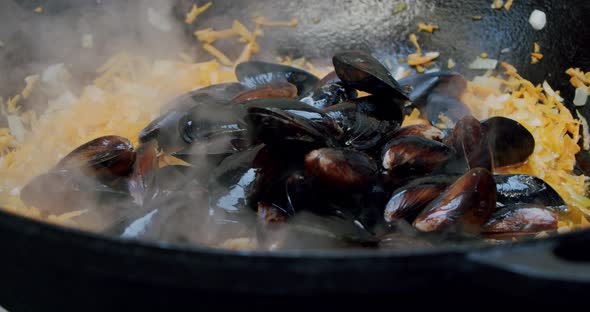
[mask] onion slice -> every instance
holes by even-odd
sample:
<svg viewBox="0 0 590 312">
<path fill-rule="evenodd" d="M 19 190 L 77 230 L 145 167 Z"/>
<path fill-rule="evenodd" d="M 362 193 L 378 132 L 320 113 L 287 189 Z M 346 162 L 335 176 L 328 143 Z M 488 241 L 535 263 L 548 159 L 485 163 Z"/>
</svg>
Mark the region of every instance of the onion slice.
<svg viewBox="0 0 590 312">
<path fill-rule="evenodd" d="M 560 96 L 558 95 L 548 83 L 547 81 L 544 81 L 542 85 L 544 90 L 547 95 L 555 97 L 559 102 L 563 102 L 565 100 Z"/>
<path fill-rule="evenodd" d="M 486 58 L 482 58 L 478 56 L 469 66 L 470 69 L 482 69 L 486 70 L 491 69 L 495 69 L 498 63 L 498 60 L 494 59 Z"/>
<path fill-rule="evenodd" d="M 587 103 L 589 94 L 589 90 L 587 88 L 579 87 L 577 89 L 576 87 L 575 96 L 573 102 L 575 106 L 583 106 Z"/>
<path fill-rule="evenodd" d="M 529 20 L 529 22 L 531 25 L 535 30 L 539 30 L 543 29 L 546 25 L 547 20 L 546 19 L 546 14 L 542 11 L 538 10 L 534 10 L 531 14 Z"/>
</svg>

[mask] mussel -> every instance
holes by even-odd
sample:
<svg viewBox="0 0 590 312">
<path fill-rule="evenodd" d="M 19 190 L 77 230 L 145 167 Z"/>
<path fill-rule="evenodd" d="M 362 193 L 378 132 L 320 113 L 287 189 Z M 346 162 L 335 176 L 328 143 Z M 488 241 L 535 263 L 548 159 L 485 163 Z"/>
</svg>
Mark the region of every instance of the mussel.
<svg viewBox="0 0 590 312">
<path fill-rule="evenodd" d="M 458 121 L 450 135 L 445 140 L 446 144 L 453 147 L 457 153 L 457 157 L 466 162 L 468 168 L 485 168 L 490 171 L 492 170 L 492 160 L 490 147 L 488 143 L 486 134 L 481 123 L 477 119 L 470 115 L 467 115 Z"/>
<path fill-rule="evenodd" d="M 128 139 L 118 136 L 103 136 L 90 141 L 80 146 L 61 159 L 57 164 L 54 169 L 60 171 L 80 171 L 87 175 L 102 178 L 114 178 L 126 175 L 131 171 L 135 158 L 135 152 L 131 143 Z"/>
<path fill-rule="evenodd" d="M 463 92 L 467 85 L 467 82 L 461 74 L 451 71 L 439 71 L 420 75 L 413 75 L 400 80 L 399 83 L 404 89 L 409 89 L 409 97 L 413 104 L 420 109 L 423 109 L 427 104 L 428 96 L 434 92 L 438 92 L 452 98 L 459 98 Z"/>
<path fill-rule="evenodd" d="M 561 196 L 547 183 L 538 177 L 522 174 L 512 174 L 508 175 L 494 175 L 497 191 L 497 204 L 498 208 L 510 207 L 517 205 L 537 205 L 556 212 L 563 212 L 567 211 L 567 205 Z"/>
<path fill-rule="evenodd" d="M 266 98 L 295 98 L 297 95 L 297 90 L 296 86 L 290 83 L 278 81 L 263 85 L 258 85 L 255 89 L 251 89 L 243 92 L 232 98 L 232 102 L 238 103 L 250 100 Z"/>
<path fill-rule="evenodd" d="M 343 131 L 340 141 L 344 146 L 348 146 L 363 151 L 372 150 L 384 143 L 390 133 L 394 132 L 400 125 L 403 117 L 399 103 L 374 96 L 359 98 L 328 107 L 324 110 L 326 114 L 336 121 Z"/>
<path fill-rule="evenodd" d="M 423 178 L 419 178 L 414 180 L 400 188 L 394 191 L 387 203 L 384 214 L 384 220 L 388 223 L 394 223 L 400 220 L 405 219 L 412 222 L 423 209 L 432 201 L 437 197 L 451 184 L 458 178 L 454 176 L 438 175 Z"/>
<path fill-rule="evenodd" d="M 346 51 L 334 55 L 332 59 L 336 74 L 345 84 L 351 87 L 371 94 L 388 98 L 393 98 L 403 100 L 409 100 L 405 91 L 393 77 L 387 68 L 371 55 L 362 51 Z"/>
<path fill-rule="evenodd" d="M 331 72 L 323 78 L 315 85 L 313 90 L 308 94 L 301 97 L 300 101 L 320 109 L 324 109 L 332 105 L 356 98 L 358 94 L 356 90 L 346 86 L 337 76 L 335 72 Z"/>
<path fill-rule="evenodd" d="M 510 239 L 514 237 L 528 235 L 534 235 L 540 232 L 546 231 L 551 232 L 557 230 L 558 226 L 558 215 L 554 212 L 541 206 L 529 205 L 523 205 L 521 206 L 515 206 L 504 208 L 494 213 L 488 221 L 483 225 L 482 234 L 490 238 L 501 239 L 503 238 Z"/>
<path fill-rule="evenodd" d="M 135 203 L 142 206 L 145 200 L 149 200 L 151 196 L 155 195 L 155 182 L 156 172 L 158 169 L 157 144 L 154 140 L 141 145 L 137 150 L 137 155 L 132 172 L 127 181 L 129 192 Z"/>
<path fill-rule="evenodd" d="M 382 166 L 392 174 L 401 174 L 405 173 L 416 174 L 423 174 L 432 172 L 436 169 L 445 165 L 446 162 L 454 153 L 453 149 L 439 142 L 421 137 L 408 135 L 396 138 L 387 143 L 383 149 L 382 156 Z"/>
<path fill-rule="evenodd" d="M 338 144 L 334 135 L 342 131 L 335 122 L 326 114 L 308 105 L 294 100 L 278 99 L 251 100 L 244 104 L 247 111 L 246 119 L 248 123 L 249 134 L 253 142 L 262 142 L 276 149 L 282 149 L 288 152 L 298 148 L 312 148 L 326 146 L 337 146 Z"/>
<path fill-rule="evenodd" d="M 378 168 L 374 160 L 364 153 L 345 149 L 321 148 L 310 152 L 305 157 L 305 166 L 306 174 L 315 178 L 324 186 L 344 191 L 349 190 L 367 189 L 375 178 Z"/>
<path fill-rule="evenodd" d="M 481 225 L 485 223 L 496 209 L 496 190 L 493 176 L 488 170 L 481 168 L 474 168 L 461 177 L 428 205 L 418 216 L 414 221 L 414 227 L 423 232 L 438 232 L 455 227 L 459 232 L 473 233 L 478 234 L 481 230 Z"/>
<path fill-rule="evenodd" d="M 185 154 L 189 149 L 191 154 L 231 154 L 248 148 L 250 144 L 249 142 L 247 124 L 245 120 L 245 114 L 242 108 L 237 106 L 222 106 L 214 105 L 200 105 L 187 112 L 180 120 L 178 125 L 181 137 L 190 147 L 185 148 Z"/>
<path fill-rule="evenodd" d="M 241 83 L 249 88 L 255 88 L 261 85 L 277 82 L 287 82 L 297 86 L 297 95 L 302 95 L 309 92 L 319 80 L 317 77 L 306 71 L 291 66 L 257 61 L 251 61 L 238 64 L 235 69 L 236 76 Z"/>
<path fill-rule="evenodd" d="M 431 125 L 421 124 L 413 125 L 403 127 L 398 129 L 391 134 L 391 139 L 395 138 L 409 135 L 421 137 L 432 140 L 442 142 L 445 137 L 445 133 L 439 129 Z M 449 144 L 445 142 L 447 145 L 454 146 Z"/>
<path fill-rule="evenodd" d="M 148 124 L 139 134 L 139 138 L 140 142 L 147 142 L 151 140 L 156 140 L 160 148 L 167 153 L 171 153 L 185 148 L 191 143 L 183 140 L 183 136 L 181 123 L 181 119 L 185 117 L 188 112 L 200 106 L 204 105 L 208 107 L 219 107 L 231 105 L 231 99 L 248 90 L 245 86 L 239 83 L 225 83 L 223 84 L 217 84 L 191 91 L 175 98 L 164 106 L 161 115 Z"/>
<path fill-rule="evenodd" d="M 535 140 L 532 134 L 522 125 L 516 121 L 505 117 L 495 116 L 481 122 L 485 132 L 485 140 L 489 143 L 493 158 L 493 166 L 500 167 L 512 165 L 525 162 L 535 149 Z"/>
</svg>

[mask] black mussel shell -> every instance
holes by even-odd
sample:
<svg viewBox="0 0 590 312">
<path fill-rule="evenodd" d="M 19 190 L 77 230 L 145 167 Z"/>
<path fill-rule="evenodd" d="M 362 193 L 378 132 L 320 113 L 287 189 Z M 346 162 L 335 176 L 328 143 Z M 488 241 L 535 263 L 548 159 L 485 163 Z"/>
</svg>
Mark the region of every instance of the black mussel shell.
<svg viewBox="0 0 590 312">
<path fill-rule="evenodd" d="M 296 86 L 298 91 L 298 95 L 307 94 L 319 80 L 317 77 L 308 72 L 301 69 L 285 65 L 256 61 L 251 61 L 238 64 L 235 69 L 235 72 L 238 79 L 242 84 L 250 88 L 255 88 L 259 86 L 275 82 L 287 82 Z"/>
<path fill-rule="evenodd" d="M 53 170 L 83 172 L 90 176 L 96 176 L 100 178 L 114 178 L 126 175 L 131 171 L 135 158 L 135 152 L 131 143 L 128 139 L 118 136 L 103 136 L 90 141 L 78 147 L 61 159 Z"/>
<path fill-rule="evenodd" d="M 430 173 L 439 168 L 445 166 L 447 161 L 455 154 L 454 150 L 446 145 L 439 142 L 421 137 L 408 135 L 396 138 L 390 141 L 384 146 L 381 159 L 383 168 L 394 175 L 407 174 L 421 174 Z"/>
<path fill-rule="evenodd" d="M 498 208 L 508 207 L 516 205 L 538 205 L 557 212 L 567 211 L 567 205 L 561 196 L 547 183 L 538 177 L 522 174 L 511 174 L 509 175 L 494 175 L 494 179 L 496 183 L 497 193 L 497 204 Z"/>
<path fill-rule="evenodd" d="M 481 230 L 481 225 L 485 223 L 496 209 L 496 186 L 492 175 L 488 170 L 481 168 L 475 168 L 465 174 L 450 186 L 441 194 L 436 198 L 418 215 L 413 224 L 415 228 L 422 232 L 440 232 L 456 226 L 460 232 L 478 234 Z"/>
<path fill-rule="evenodd" d="M 399 99 L 404 101 L 409 99 L 405 91 L 393 77 L 387 68 L 371 55 L 362 51 L 346 51 L 334 55 L 332 59 L 336 74 L 345 84 L 353 88 L 375 95 L 391 98 Z"/>
<path fill-rule="evenodd" d="M 533 153 L 535 146 L 535 140 L 532 134 L 522 125 L 516 121 L 505 117 L 496 116 L 483 121 L 482 122 L 486 135 L 485 136 L 491 150 L 493 158 L 493 166 L 500 167 L 512 165 L 524 162 Z"/>
</svg>

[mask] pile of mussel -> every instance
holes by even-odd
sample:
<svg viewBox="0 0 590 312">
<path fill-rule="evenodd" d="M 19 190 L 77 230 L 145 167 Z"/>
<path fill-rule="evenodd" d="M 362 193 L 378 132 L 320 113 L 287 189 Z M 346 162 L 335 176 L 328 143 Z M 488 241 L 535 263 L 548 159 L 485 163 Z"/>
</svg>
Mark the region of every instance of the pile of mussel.
<svg viewBox="0 0 590 312">
<path fill-rule="evenodd" d="M 494 169 L 525 162 L 535 149 L 535 140 L 529 131 L 516 121 L 501 116 L 478 121 L 459 99 L 468 82 L 458 73 L 443 71 L 413 76 L 397 81 L 377 59 L 362 51 L 346 51 L 333 56 L 334 71 L 321 79 L 303 70 L 284 65 L 254 61 L 239 64 L 235 70 L 239 82 L 213 85 L 192 91 L 175 99 L 165 106 L 161 115 L 140 133 L 141 145 L 135 151 L 127 139 L 114 136 L 99 138 L 80 147 L 61 160 L 52 171 L 34 180 L 22 190 L 21 197 L 28 204 L 49 209 L 71 208 L 72 198 L 101 197 L 112 203 L 132 202 L 141 212 L 142 224 L 128 216 L 125 231 L 129 236 L 131 226 L 144 227 L 136 233 L 145 233 L 159 216 L 157 232 L 170 231 L 181 224 L 188 228 L 214 224 L 218 241 L 234 237 L 254 237 L 262 249 L 319 246 L 379 246 L 386 248 L 430 246 L 441 237 L 480 240 L 484 238 L 505 239 L 556 231 L 559 213 L 567 210 L 565 202 L 548 184 L 538 178 L 525 175 L 494 175 Z M 428 124 L 401 127 L 403 117 L 417 107 Z M 193 165 L 158 166 L 158 158 L 164 155 L 173 156 Z M 54 194 L 58 201 L 48 200 L 48 192 Z M 437 126 L 442 117 L 447 127 Z"/>
</svg>

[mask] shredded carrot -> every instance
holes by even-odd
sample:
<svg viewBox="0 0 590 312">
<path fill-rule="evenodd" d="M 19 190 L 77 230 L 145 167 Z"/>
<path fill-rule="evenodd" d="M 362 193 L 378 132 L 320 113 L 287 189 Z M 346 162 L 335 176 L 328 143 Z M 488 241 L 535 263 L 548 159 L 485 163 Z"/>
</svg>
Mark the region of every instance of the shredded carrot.
<svg viewBox="0 0 590 312">
<path fill-rule="evenodd" d="M 255 41 L 255 35 L 245 27 L 242 23 L 235 19 L 232 25 L 232 29 L 241 37 L 244 42 L 250 43 Z"/>
<path fill-rule="evenodd" d="M 427 24 L 423 22 L 419 22 L 418 25 L 418 31 L 421 32 L 426 32 L 433 33 L 434 31 L 439 29 L 439 26 L 435 24 Z"/>
<path fill-rule="evenodd" d="M 408 63 L 410 66 L 425 65 L 434 60 L 440 56 L 440 52 L 431 52 L 424 55 L 420 55 L 416 53 L 408 55 Z"/>
<path fill-rule="evenodd" d="M 190 12 L 186 14 L 185 23 L 189 25 L 194 23 L 197 17 L 206 11 L 211 7 L 212 3 L 213 2 L 209 2 L 207 3 L 201 7 L 199 7 L 195 4 L 193 4 L 193 5 Z"/>
<path fill-rule="evenodd" d="M 540 53 L 540 47 L 538 43 L 536 42 L 534 42 L 533 52 L 531 54 L 531 64 L 538 64 L 543 58 L 543 54 Z"/>
<path fill-rule="evenodd" d="M 580 226 L 583 218 L 590 215 L 590 199 L 583 196 L 585 192 L 585 177 L 574 174 L 575 156 L 580 149 L 577 143 L 581 139 L 580 126 L 580 121 L 575 119 L 567 108 L 552 95 L 546 94 L 542 86 L 536 86 L 521 77 L 513 66 L 502 62 L 507 77 L 500 85 L 508 89 L 508 94 L 501 92 L 499 87 L 494 87 L 499 78 L 490 77 L 482 78 L 477 83 L 469 83 L 466 91 L 462 96 L 462 102 L 469 106 L 475 116 L 480 119 L 484 119 L 494 116 L 503 116 L 511 118 L 519 122 L 533 134 L 536 144 L 534 152 L 525 163 L 510 167 L 498 169 L 498 173 L 521 173 L 533 175 L 545 180 L 564 198 L 570 210 L 563 220 L 564 224 L 571 227 Z M 574 69 L 569 72 L 574 73 Z"/>
<path fill-rule="evenodd" d="M 513 0 L 507 0 L 504 6 L 505 10 L 508 11 L 510 10 L 513 4 Z"/>
<path fill-rule="evenodd" d="M 265 18 L 267 17 L 260 16 L 253 19 L 254 23 L 260 26 L 273 27 L 296 27 L 298 24 L 298 19 L 295 18 L 289 21 L 270 21 Z"/>
<path fill-rule="evenodd" d="M 499 10 L 504 6 L 504 1 L 502 0 L 494 0 L 492 4 L 492 8 Z"/>
<path fill-rule="evenodd" d="M 233 64 L 229 58 L 222 52 L 211 45 L 209 44 L 205 44 L 204 43 L 203 48 L 205 50 L 213 56 L 222 64 L 226 66 L 232 66 Z"/>
<path fill-rule="evenodd" d="M 422 52 L 421 48 L 418 42 L 418 40 L 415 34 L 413 33 L 412 32 L 409 36 L 409 39 L 412 44 L 413 44 L 417 51 L 416 52 L 417 54 L 421 54 Z"/>
<path fill-rule="evenodd" d="M 578 68 L 568 68 L 570 69 L 566 70 L 566 74 L 567 74 L 571 77 L 570 82 L 575 88 L 588 88 L 589 92 L 590 90 L 590 70 L 586 73 L 585 73 Z"/>
<path fill-rule="evenodd" d="M 405 117 L 402 123 L 402 127 L 413 125 L 422 124 L 429 125 L 430 123 L 429 121 L 424 119 L 420 116 L 420 112 L 418 109 L 414 108 L 410 114 Z"/>
<path fill-rule="evenodd" d="M 406 69 L 408 70 L 404 71 L 400 77 L 400 79 L 402 79 L 408 77 L 412 72 L 412 70 L 410 69 Z"/>
<path fill-rule="evenodd" d="M 217 31 L 210 28 L 199 30 L 195 31 L 194 35 L 196 36 L 198 40 L 204 43 L 210 44 L 218 40 L 230 38 L 238 35 L 234 29 L 228 29 Z"/>
</svg>

